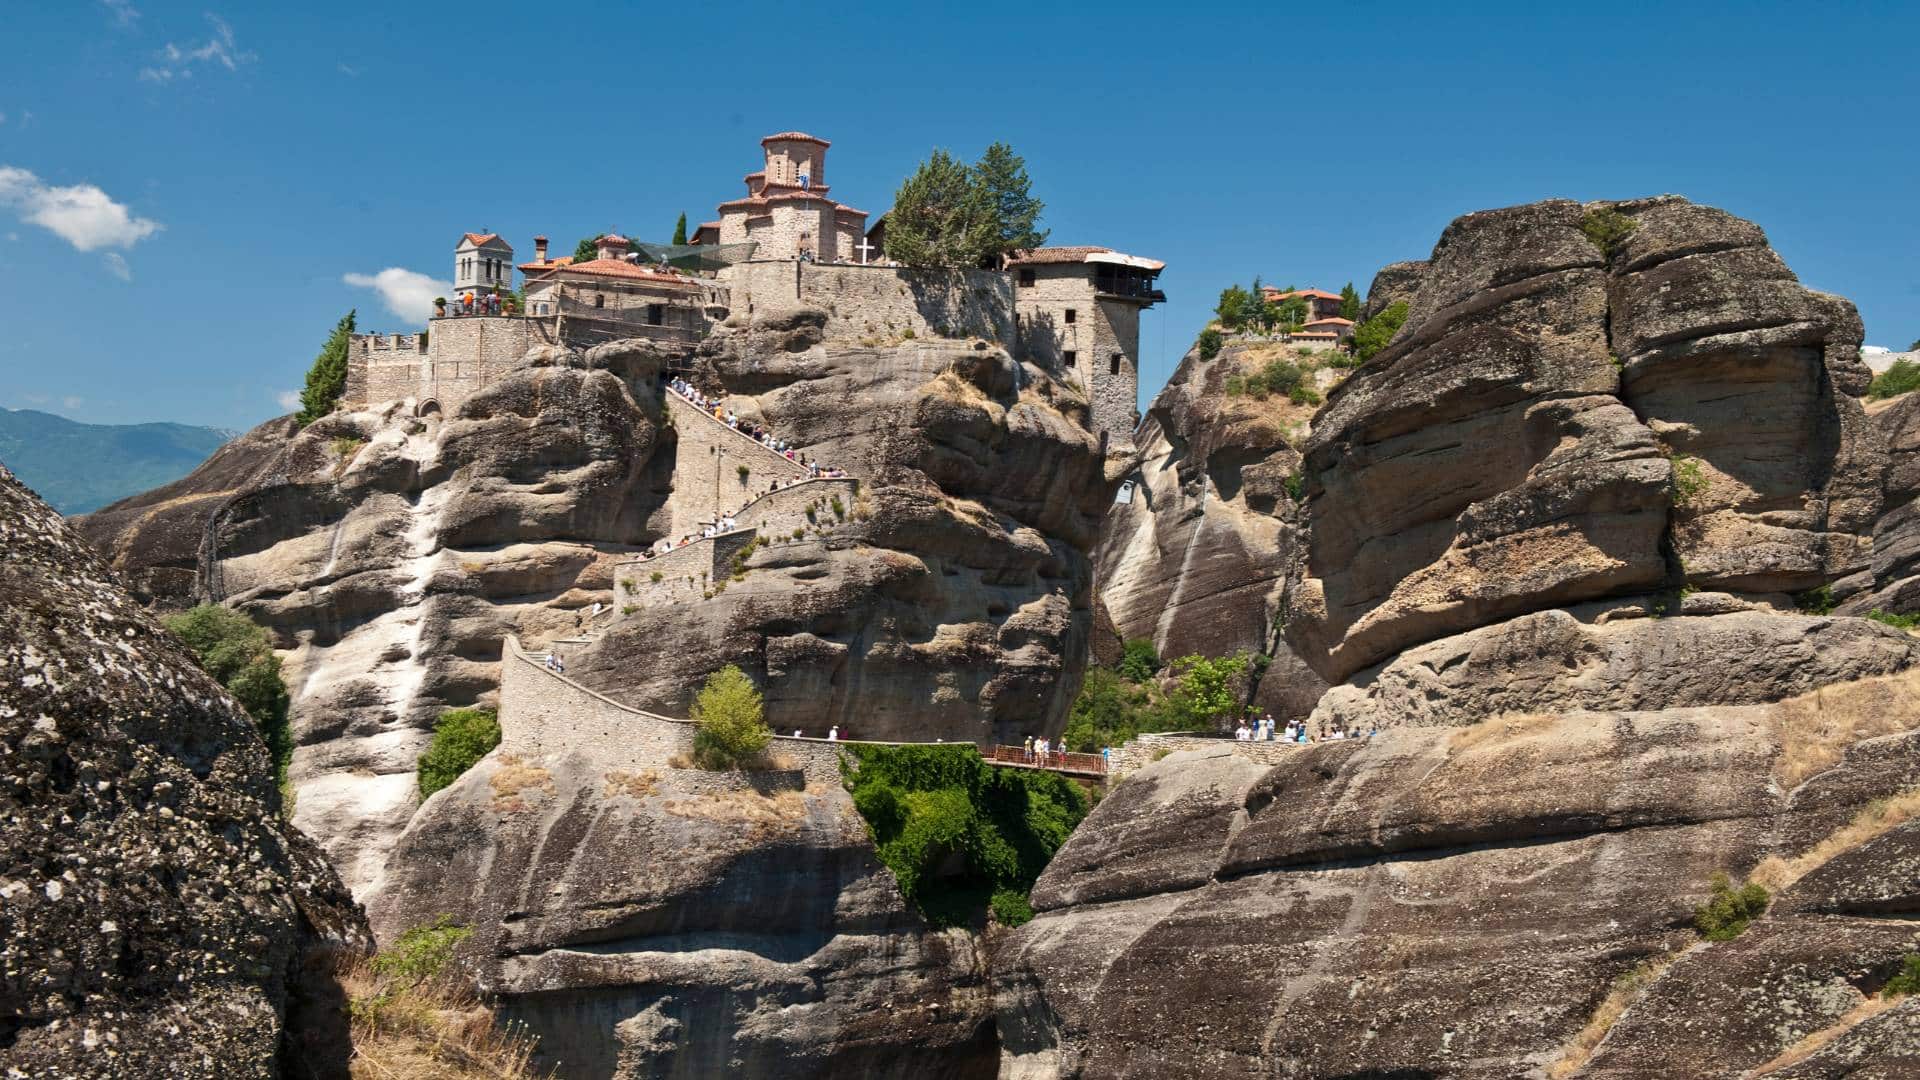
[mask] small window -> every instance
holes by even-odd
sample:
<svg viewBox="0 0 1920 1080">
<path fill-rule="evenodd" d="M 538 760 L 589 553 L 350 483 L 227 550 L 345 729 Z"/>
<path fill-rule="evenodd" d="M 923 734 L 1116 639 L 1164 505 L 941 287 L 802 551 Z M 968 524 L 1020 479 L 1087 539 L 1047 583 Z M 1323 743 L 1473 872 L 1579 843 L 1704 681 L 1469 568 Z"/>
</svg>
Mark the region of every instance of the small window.
<svg viewBox="0 0 1920 1080">
<path fill-rule="evenodd" d="M 1032 287 L 1035 283 L 1035 272 L 1031 269 L 1020 269 L 1018 276 L 1018 285 L 1024 287 Z"/>
<path fill-rule="evenodd" d="M 1067 324 L 1075 324 L 1078 312 L 1074 309 L 1065 309 L 1064 314 L 1064 322 Z"/>
<path fill-rule="evenodd" d="M 663 317 L 662 305 L 658 304 L 650 304 L 647 308 L 647 325 L 658 326 L 662 325 Z"/>
<path fill-rule="evenodd" d="M 1068 366 L 1073 366 L 1076 362 L 1077 353 L 1072 350 L 1067 350 L 1062 352 L 1062 361 Z"/>
<path fill-rule="evenodd" d="M 595 308 L 605 308 L 605 298 L 604 294 L 597 294 L 595 300 Z"/>
<path fill-rule="evenodd" d="M 1117 375 L 1120 373 L 1122 358 L 1122 354 L 1118 353 L 1113 353 L 1110 359 L 1110 375 Z"/>
</svg>

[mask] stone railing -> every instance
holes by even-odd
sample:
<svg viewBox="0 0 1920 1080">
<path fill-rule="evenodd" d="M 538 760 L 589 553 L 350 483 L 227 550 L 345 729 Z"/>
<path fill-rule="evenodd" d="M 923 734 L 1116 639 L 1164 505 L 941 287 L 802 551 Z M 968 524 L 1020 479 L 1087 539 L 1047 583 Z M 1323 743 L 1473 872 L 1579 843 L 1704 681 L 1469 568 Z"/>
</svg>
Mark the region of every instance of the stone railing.
<svg viewBox="0 0 1920 1080">
<path fill-rule="evenodd" d="M 1150 733 L 1138 735 L 1113 750 L 1109 775 L 1117 779 L 1169 754 L 1183 750 L 1210 748 L 1224 748 L 1237 755 L 1265 765 L 1280 764 L 1285 755 L 1299 748 L 1297 744 L 1278 741 L 1241 741 L 1228 736 L 1199 735 L 1190 733 Z"/>
<path fill-rule="evenodd" d="M 619 563 L 615 565 L 616 605 L 621 614 L 629 614 L 627 608 L 643 609 L 695 601 L 710 596 L 713 583 L 730 577 L 734 555 L 754 541 L 757 535 L 755 529 L 747 528 L 693 541 L 652 558 Z"/>
</svg>

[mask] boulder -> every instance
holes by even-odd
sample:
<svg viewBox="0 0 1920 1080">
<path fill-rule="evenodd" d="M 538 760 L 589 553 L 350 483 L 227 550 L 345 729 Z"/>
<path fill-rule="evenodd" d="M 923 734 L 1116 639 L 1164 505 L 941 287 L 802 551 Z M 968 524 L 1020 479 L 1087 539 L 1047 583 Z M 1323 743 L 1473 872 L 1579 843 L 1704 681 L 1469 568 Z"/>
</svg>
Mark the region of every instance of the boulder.
<svg viewBox="0 0 1920 1080">
<path fill-rule="evenodd" d="M 134 600 L 87 542 L 0 466 L 0 748 L 0 959 L 0 1073 L 23 1077 L 270 1077 L 298 1063 L 317 1076 L 344 1076 L 349 1051 L 336 1011 L 328 953 L 367 945 L 365 917 L 313 843 L 282 820 L 271 760 L 252 720 Z M 225 471 L 238 459 L 229 454 L 215 465 Z"/>
<path fill-rule="evenodd" d="M 1448 226 L 1413 292 L 1409 320 L 1389 347 L 1330 393 L 1304 446 L 1308 577 L 1291 595 L 1287 636 L 1304 660 L 1335 682 L 1414 645 L 1520 615 L 1602 597 L 1693 587 L 1754 594 L 1801 593 L 1863 569 L 1886 461 L 1882 441 L 1852 396 L 1865 388 L 1858 317 L 1846 301 L 1801 288 L 1753 224 L 1672 196 L 1621 203 L 1548 202 L 1467 215 Z M 1611 215 L 1630 224 L 1626 237 L 1604 252 L 1585 232 Z"/>
</svg>

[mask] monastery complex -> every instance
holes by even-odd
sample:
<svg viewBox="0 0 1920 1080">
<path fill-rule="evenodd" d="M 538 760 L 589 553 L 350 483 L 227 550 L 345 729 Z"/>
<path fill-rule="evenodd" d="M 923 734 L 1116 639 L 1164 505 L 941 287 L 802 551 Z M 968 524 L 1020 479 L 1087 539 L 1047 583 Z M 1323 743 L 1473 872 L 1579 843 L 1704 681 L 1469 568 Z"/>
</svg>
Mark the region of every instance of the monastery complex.
<svg viewBox="0 0 1920 1080">
<path fill-rule="evenodd" d="M 455 247 L 454 294 L 437 309 L 425 334 L 363 334 L 353 339 L 346 398 L 358 405 L 412 398 L 421 412 L 451 408 L 474 391 L 525 363 L 529 350 L 543 345 L 586 349 L 616 339 L 643 338 L 688 355 L 717 325 L 746 326 L 759 313 L 809 306 L 828 313 L 827 336 L 872 343 L 931 338 L 981 338 L 1002 345 L 1013 355 L 1078 383 L 1088 396 L 1094 429 L 1115 444 L 1129 444 L 1138 419 L 1139 312 L 1165 299 L 1155 280 L 1165 264 L 1097 246 L 1048 247 L 1019 252 L 995 268 L 937 270 L 902 267 L 881 257 L 886 220 L 831 199 L 826 178 L 827 141 L 801 132 L 784 132 L 761 139 L 763 167 L 744 176 L 746 195 L 718 204 L 719 219 L 699 224 L 683 246 L 640 243 L 615 234 L 597 238 L 595 258 L 550 257 L 547 236 L 533 237 L 533 260 L 516 264 L 513 246 L 496 233 L 466 233 Z M 519 311 L 508 299 L 517 284 L 525 298 Z"/>
</svg>

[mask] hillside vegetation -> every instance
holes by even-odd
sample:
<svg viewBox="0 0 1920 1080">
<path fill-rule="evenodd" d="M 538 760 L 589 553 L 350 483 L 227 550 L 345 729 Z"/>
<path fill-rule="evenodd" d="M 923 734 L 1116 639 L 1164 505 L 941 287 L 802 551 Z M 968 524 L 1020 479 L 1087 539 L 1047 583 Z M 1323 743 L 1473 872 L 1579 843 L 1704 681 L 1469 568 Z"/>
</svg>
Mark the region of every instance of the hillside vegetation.
<svg viewBox="0 0 1920 1080">
<path fill-rule="evenodd" d="M 230 437 L 230 433 L 215 429 L 168 423 L 105 425 L 82 423 L 40 411 L 0 409 L 0 461 L 61 514 L 69 516 L 88 513 L 117 500 L 184 477 Z"/>
</svg>

